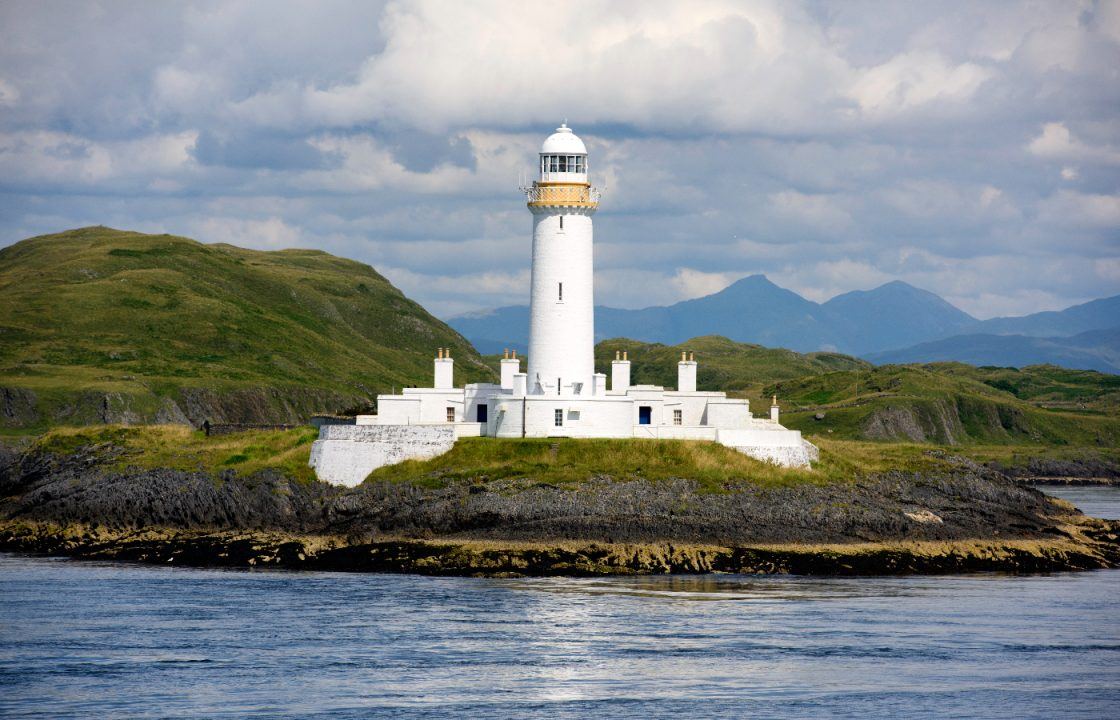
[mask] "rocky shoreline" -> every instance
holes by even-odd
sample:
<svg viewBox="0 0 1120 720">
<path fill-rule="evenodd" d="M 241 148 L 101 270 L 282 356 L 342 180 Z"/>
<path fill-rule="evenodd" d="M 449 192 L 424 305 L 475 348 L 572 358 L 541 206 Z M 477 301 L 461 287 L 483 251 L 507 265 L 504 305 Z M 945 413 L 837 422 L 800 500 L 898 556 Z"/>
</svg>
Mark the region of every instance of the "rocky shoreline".
<svg viewBox="0 0 1120 720">
<path fill-rule="evenodd" d="M 271 471 L 241 479 L 230 470 L 216 475 L 167 469 L 119 469 L 111 447 L 85 447 L 67 455 L 13 451 L 0 458 L 0 550 L 94 559 L 203 566 L 394 572 L 454 575 L 586 575 L 720 572 L 856 575 L 992 571 L 1041 572 L 1120 567 L 1120 522 L 1093 519 L 997 470 L 950 457 L 941 471 L 925 473 L 895 471 L 852 478 L 849 482 L 760 487 L 745 479 L 708 493 L 686 478 L 657 481 L 595 477 L 568 488 L 525 479 L 492 481 L 480 476 L 440 487 L 425 487 L 422 481 L 368 484 L 352 489 L 296 481 Z"/>
<path fill-rule="evenodd" d="M 786 574 L 825 576 L 859 576 L 985 572 L 1038 573 L 1100 569 L 1120 566 L 1117 524 L 1096 521 L 1077 527 L 1077 539 L 1044 541 L 1016 540 L 928 541 L 806 545 L 793 544 L 744 546 L 692 545 L 670 543 L 602 543 L 389 539 L 363 543 L 336 537 L 289 535 L 271 532 L 207 532 L 152 528 L 136 531 L 108 531 L 82 526 L 59 526 L 48 523 L 0 522 L 0 550 L 98 560 L 181 566 L 331 571 L 408 573 L 431 575 L 510 577 L 531 576 L 590 576 L 701 573 Z"/>
</svg>

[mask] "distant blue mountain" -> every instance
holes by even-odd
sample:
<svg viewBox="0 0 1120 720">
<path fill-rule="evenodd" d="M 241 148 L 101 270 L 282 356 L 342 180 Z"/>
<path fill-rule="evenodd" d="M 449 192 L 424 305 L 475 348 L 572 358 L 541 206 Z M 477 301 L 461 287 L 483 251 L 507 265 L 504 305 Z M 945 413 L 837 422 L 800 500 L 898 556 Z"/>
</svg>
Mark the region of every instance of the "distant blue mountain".
<svg viewBox="0 0 1120 720">
<path fill-rule="evenodd" d="M 1092 301 L 1063 310 L 1042 312 L 1020 317 L 1001 317 L 979 322 L 972 330 L 978 332 L 1006 335 L 1011 334 L 1045 337 L 1064 337 L 1088 331 L 1104 329 L 1120 325 L 1120 295 Z"/>
<path fill-rule="evenodd" d="M 883 349 L 903 347 L 924 340 L 955 334 L 976 323 L 976 319 L 952 305 L 934 293 L 914 287 L 904 282 L 894 281 L 869 291 L 855 291 L 836 296 L 822 306 L 843 329 L 844 339 L 836 344 L 844 351 L 859 355 Z"/>
<path fill-rule="evenodd" d="M 596 340 L 618 337 L 674 344 L 702 335 L 724 335 L 732 340 L 793 349 L 804 352 L 825 349 L 858 354 L 907 345 L 958 331 L 978 321 L 935 295 L 902 282 L 893 282 L 876 289 L 843 294 L 822 305 L 774 284 L 762 275 L 753 275 L 737 281 L 718 293 L 670 305 L 633 310 L 596 306 Z M 473 342 L 482 353 L 493 353 L 508 347 L 524 351 L 528 338 L 528 306 L 510 306 L 451 318 L 446 322 Z"/>
<path fill-rule="evenodd" d="M 701 335 L 721 335 L 734 340 L 800 351 L 833 350 L 872 359 L 891 356 L 888 351 L 924 347 L 914 353 L 970 362 L 967 357 L 985 357 L 984 364 L 1019 365 L 1025 357 L 1048 357 L 1047 362 L 1074 367 L 1110 368 L 1111 360 L 1084 347 L 1071 345 L 1063 355 L 1059 337 L 1113 328 L 1120 323 L 1120 296 L 1095 301 L 1061 311 L 979 321 L 933 293 L 897 280 L 871 290 L 844 293 L 820 305 L 774 284 L 761 274 L 742 278 L 718 293 L 670 305 L 629 310 L 596 306 L 596 341 L 620 336 L 648 342 L 676 344 Z M 526 352 L 529 318 L 527 306 L 511 306 L 451 318 L 447 322 L 485 353 L 500 352 L 504 347 Z M 1036 336 L 1046 338 L 1030 354 L 1024 341 L 999 341 L 990 339 L 1002 335 Z M 923 346 L 942 339 L 946 343 L 927 349 Z"/>
<path fill-rule="evenodd" d="M 907 348 L 867 355 L 866 359 L 877 364 L 895 364 L 957 361 L 979 366 L 986 365 L 1022 367 L 1029 365 L 1049 364 L 1076 369 L 1093 370 L 1120 375 L 1120 326 L 1106 330 L 1094 330 L 1068 337 L 1033 337 L 1022 335 L 973 334 L 960 335 L 915 345 Z"/>
</svg>

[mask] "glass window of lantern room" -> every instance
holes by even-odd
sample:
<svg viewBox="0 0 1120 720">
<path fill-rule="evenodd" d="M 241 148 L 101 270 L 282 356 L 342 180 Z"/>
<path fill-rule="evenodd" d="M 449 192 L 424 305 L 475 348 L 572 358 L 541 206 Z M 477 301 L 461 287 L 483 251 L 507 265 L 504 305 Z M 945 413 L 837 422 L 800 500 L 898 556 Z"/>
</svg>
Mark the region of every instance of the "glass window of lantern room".
<svg viewBox="0 0 1120 720">
<path fill-rule="evenodd" d="M 577 172 L 576 165 L 576 156 L 568 156 L 568 164 L 569 172 Z"/>
<path fill-rule="evenodd" d="M 566 161 L 566 156 L 558 156 L 559 168 L 559 172 L 567 172 Z"/>
<path fill-rule="evenodd" d="M 554 155 L 550 157 L 550 172 L 558 172 L 558 157 Z"/>
</svg>

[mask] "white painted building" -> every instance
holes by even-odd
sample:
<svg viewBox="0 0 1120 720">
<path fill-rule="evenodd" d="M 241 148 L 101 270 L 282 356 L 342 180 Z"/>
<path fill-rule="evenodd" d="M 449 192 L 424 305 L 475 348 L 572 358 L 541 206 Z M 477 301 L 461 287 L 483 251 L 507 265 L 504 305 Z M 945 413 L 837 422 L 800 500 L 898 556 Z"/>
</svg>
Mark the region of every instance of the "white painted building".
<svg viewBox="0 0 1120 720">
<path fill-rule="evenodd" d="M 435 359 L 433 388 L 407 388 L 398 395 L 378 395 L 378 415 L 357 417 L 357 426 L 323 426 L 310 460 L 321 480 L 353 486 L 359 483 L 375 468 L 407 459 L 428 458 L 449 450 L 459 436 L 485 436 L 501 438 L 552 437 L 668 438 L 716 441 L 754 457 L 787 466 L 808 466 L 818 451 L 797 432 L 780 426 L 776 401 L 767 418 L 753 418 L 747 400 L 728 399 L 724 393 L 696 390 L 697 361 L 681 354 L 676 391 L 656 386 L 630 384 L 630 362 L 624 353 L 612 360 L 609 387 L 606 374 L 597 372 L 594 364 L 593 217 L 600 195 L 588 180 L 588 156 L 583 142 L 564 124 L 545 140 L 540 153 L 539 178 L 526 191 L 533 229 L 528 372 L 523 373 L 516 353 L 501 360 L 500 384 L 472 384 L 454 388 L 451 352 L 440 348 Z"/>
</svg>

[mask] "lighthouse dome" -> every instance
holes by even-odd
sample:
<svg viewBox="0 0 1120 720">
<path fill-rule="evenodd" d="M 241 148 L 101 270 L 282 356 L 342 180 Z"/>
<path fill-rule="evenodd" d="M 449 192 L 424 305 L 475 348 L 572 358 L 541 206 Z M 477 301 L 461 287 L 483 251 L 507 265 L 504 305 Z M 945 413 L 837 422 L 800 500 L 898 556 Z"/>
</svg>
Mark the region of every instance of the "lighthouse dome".
<svg viewBox="0 0 1120 720">
<path fill-rule="evenodd" d="M 587 151 L 583 141 L 571 131 L 565 123 L 560 126 L 554 133 L 547 138 L 542 145 L 540 153 L 544 155 L 557 154 L 555 155 L 577 154 L 586 155 Z"/>
</svg>

